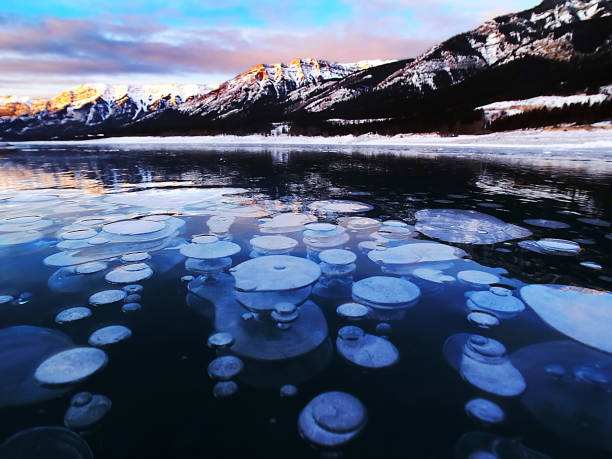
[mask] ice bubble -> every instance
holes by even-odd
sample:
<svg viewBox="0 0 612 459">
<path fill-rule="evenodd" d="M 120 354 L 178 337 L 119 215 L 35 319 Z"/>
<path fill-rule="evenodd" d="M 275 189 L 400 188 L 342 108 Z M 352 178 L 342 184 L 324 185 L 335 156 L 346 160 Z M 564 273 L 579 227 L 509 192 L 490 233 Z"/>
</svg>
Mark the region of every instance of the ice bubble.
<svg viewBox="0 0 612 459">
<path fill-rule="evenodd" d="M 503 422 L 505 418 L 505 414 L 501 407 L 492 401 L 480 398 L 476 398 L 467 402 L 465 406 L 466 413 L 470 416 L 486 424 L 497 424 Z"/>
<path fill-rule="evenodd" d="M 186 276 L 182 276 L 180 280 L 184 283 L 188 283 L 194 280 L 194 276 L 190 275 L 184 275 Z"/>
<path fill-rule="evenodd" d="M 603 449 L 612 452 L 612 438 L 609 433 L 612 429 L 612 399 L 610 395 L 612 388 L 612 356 L 569 340 L 561 340 L 530 345 L 513 352 L 510 357 L 512 361 L 523 373 L 527 381 L 527 388 L 520 401 L 536 419 L 557 436 L 568 439 L 571 443 L 583 445 L 593 449 Z"/>
<path fill-rule="evenodd" d="M 57 352 L 74 346 L 70 338 L 60 331 L 31 326 L 14 326 L 0 329 L 0 407 L 9 406 L 19 406 L 49 400 L 62 394 L 63 390 L 43 388 L 38 385 L 33 377 L 34 371 L 40 362 Z"/>
<path fill-rule="evenodd" d="M 122 290 L 129 294 L 138 293 L 142 291 L 143 289 L 142 285 L 136 284 L 132 284 L 134 285 L 127 285 L 122 288 Z"/>
<path fill-rule="evenodd" d="M 107 269 L 108 265 L 106 262 L 98 261 L 90 262 L 78 265 L 74 267 L 74 271 L 78 274 L 91 274 L 103 271 L 103 270 Z"/>
<path fill-rule="evenodd" d="M 306 226 L 303 235 L 304 244 L 311 248 L 322 249 L 339 246 L 347 242 L 350 238 L 344 227 L 327 223 L 313 223 Z"/>
<path fill-rule="evenodd" d="M 549 251 L 562 252 L 577 253 L 581 250 L 580 245 L 572 241 L 565 240 L 561 239 L 542 239 L 536 242 L 539 246 L 545 250 Z"/>
<path fill-rule="evenodd" d="M 146 263 L 133 263 L 131 264 L 123 265 L 114 269 L 106 274 L 105 279 L 111 283 L 117 283 L 128 284 L 148 279 L 153 275 L 153 271 Z"/>
<path fill-rule="evenodd" d="M 124 326 L 118 325 L 112 325 L 104 327 L 93 332 L 88 339 L 88 343 L 92 346 L 100 347 L 118 343 L 128 339 L 133 335 L 130 329 Z"/>
<path fill-rule="evenodd" d="M 234 395 L 238 391 L 238 386 L 235 382 L 231 381 L 218 381 L 213 387 L 213 396 L 216 398 L 226 398 Z"/>
<path fill-rule="evenodd" d="M 376 232 L 371 235 L 373 237 L 377 240 L 384 243 L 400 241 L 408 239 L 412 237 L 414 233 L 414 229 L 409 226 L 404 226 L 386 225 L 382 224 L 380 228 Z"/>
<path fill-rule="evenodd" d="M 282 302 L 288 302 L 295 305 L 303 303 L 310 295 L 312 288 L 308 286 L 303 288 L 293 290 L 276 292 L 259 292 L 235 291 L 234 294 L 237 300 L 246 308 L 254 312 L 272 311 L 277 303 Z"/>
<path fill-rule="evenodd" d="M 506 318 L 512 317 L 521 312 L 525 309 L 523 302 L 519 299 L 513 296 L 510 290 L 497 287 L 493 287 L 488 291 L 484 291 L 466 292 L 467 300 L 466 304 L 471 311 L 484 311 L 492 313 L 497 317 Z"/>
<path fill-rule="evenodd" d="M 279 323 L 289 323 L 295 321 L 299 317 L 299 313 L 295 304 L 288 302 L 280 302 L 274 305 L 274 309 L 271 314 L 273 320 Z"/>
<path fill-rule="evenodd" d="M 368 257 L 373 261 L 392 269 L 400 269 L 404 265 L 427 262 L 445 261 L 459 259 L 467 255 L 463 250 L 447 245 L 436 243 L 414 243 L 397 246 L 392 248 L 383 248 L 379 250 L 374 250 L 368 253 Z"/>
<path fill-rule="evenodd" d="M 229 241 L 219 240 L 219 241 L 208 243 L 194 243 L 183 246 L 180 250 L 181 254 L 187 257 L 202 260 L 213 260 L 223 258 L 230 257 L 240 252 L 241 248 L 239 245 Z"/>
<path fill-rule="evenodd" d="M 351 264 L 355 262 L 357 258 L 355 254 L 349 250 L 335 249 L 329 249 L 323 251 L 319 253 L 319 259 L 323 262 L 332 265 L 347 265 Z"/>
<path fill-rule="evenodd" d="M 250 240 L 250 243 L 254 250 L 262 254 L 270 255 L 285 254 L 291 251 L 298 245 L 298 241 L 289 237 L 278 235 L 272 235 L 268 236 L 261 236 L 255 237 Z"/>
<path fill-rule="evenodd" d="M 583 223 L 588 224 L 593 226 L 604 227 L 610 227 L 612 224 L 608 221 L 596 218 L 578 218 L 577 220 Z"/>
<path fill-rule="evenodd" d="M 487 272 L 476 270 L 464 270 L 457 273 L 457 279 L 467 284 L 474 286 L 480 287 L 492 284 L 499 282 L 500 278 L 496 275 Z"/>
<path fill-rule="evenodd" d="M 0 305 L 2 305 L 10 303 L 14 300 L 14 297 L 10 295 L 0 295 Z"/>
<path fill-rule="evenodd" d="M 80 240 L 92 238 L 98 234 L 94 229 L 90 228 L 78 228 L 76 229 L 72 229 L 64 232 L 59 235 L 62 239 L 69 240 Z"/>
<path fill-rule="evenodd" d="M 126 253 L 121 256 L 121 261 L 127 263 L 137 262 L 149 260 L 152 257 L 146 252 L 129 252 L 131 253 Z"/>
<path fill-rule="evenodd" d="M 479 205 L 477 206 L 488 208 L 495 208 L 493 209 L 501 208 L 504 206 L 502 205 L 497 203 L 489 202 L 481 202 L 476 204 Z"/>
<path fill-rule="evenodd" d="M 336 310 L 338 316 L 354 320 L 363 318 L 367 316 L 369 312 L 369 308 L 368 307 L 358 303 L 346 303 L 339 306 Z"/>
<path fill-rule="evenodd" d="M 321 394 L 310 401 L 301 412 L 298 419 L 298 429 L 301 436 L 308 441 L 320 447 L 329 448 L 335 448 L 347 443 L 357 436 L 365 427 L 367 420 L 367 413 L 363 404 L 355 397 L 347 393 L 334 391 Z"/>
<path fill-rule="evenodd" d="M 581 262 L 580 265 L 584 267 L 596 270 L 600 270 L 603 268 L 600 264 L 593 262 L 587 261 L 585 262 Z"/>
<path fill-rule="evenodd" d="M 228 233 L 232 225 L 235 221 L 236 217 L 229 215 L 214 215 L 208 219 L 206 223 L 211 233 L 214 234 L 224 235 Z"/>
<path fill-rule="evenodd" d="M 463 435 L 456 444 L 454 458 L 460 459 L 550 459 L 550 457 L 534 450 L 528 448 L 523 444 L 519 438 L 508 438 L 495 435 L 491 433 L 474 431 Z"/>
<path fill-rule="evenodd" d="M 288 233 L 302 231 L 302 226 L 317 220 L 313 215 L 297 213 L 283 213 L 275 216 L 261 224 L 260 227 L 261 232 L 266 233 Z"/>
<path fill-rule="evenodd" d="M 117 235 L 128 236 L 148 234 L 157 232 L 164 229 L 166 225 L 162 222 L 140 219 L 134 219 L 130 220 L 125 220 L 107 224 L 103 226 L 103 230 L 108 233 Z"/>
<path fill-rule="evenodd" d="M 125 302 L 123 303 L 137 302 L 141 301 L 142 298 L 141 295 L 134 293 L 135 294 L 130 294 L 125 297 L 123 301 Z"/>
<path fill-rule="evenodd" d="M 541 219 L 524 219 L 523 222 L 532 226 L 553 229 L 566 229 L 571 226 L 565 223 L 553 220 Z"/>
<path fill-rule="evenodd" d="M 55 354 L 48 358 L 39 365 L 34 374 L 35 381 L 44 386 L 61 386 L 81 382 L 99 371 L 107 365 L 108 358 L 105 352 L 97 348 L 85 347 L 80 347 L 62 351 Z"/>
<path fill-rule="evenodd" d="M 492 244 L 509 240 L 527 237 L 531 235 L 531 231 L 502 221 L 492 216 L 471 210 L 439 209 L 427 209 L 416 212 L 415 216 L 417 220 L 416 229 L 427 236 L 449 242 L 473 244 Z"/>
<path fill-rule="evenodd" d="M 89 297 L 89 303 L 94 306 L 104 305 L 122 301 L 127 295 L 126 291 L 122 290 L 106 290 L 94 294 Z"/>
<path fill-rule="evenodd" d="M 317 281 L 321 274 L 321 269 L 317 264 L 307 259 L 284 255 L 270 255 L 249 260 L 242 263 L 231 270 L 236 282 L 236 290 L 247 292 L 280 291 L 299 289 L 310 285 Z"/>
<path fill-rule="evenodd" d="M 376 231 L 380 226 L 380 221 L 372 218 L 364 217 L 343 217 L 338 220 L 339 224 L 343 226 L 350 232 L 365 232 L 370 233 Z"/>
<path fill-rule="evenodd" d="M 77 394 L 71 399 L 71 404 L 64 416 L 64 424 L 69 428 L 76 431 L 80 431 L 87 430 L 102 420 L 103 417 L 110 411 L 112 404 L 109 398 L 102 395 L 92 395 L 86 392 Z M 90 399 L 84 404 L 83 402 L 86 398 Z"/>
<path fill-rule="evenodd" d="M 355 301 L 375 308 L 385 309 L 405 308 L 411 306 L 421 295 L 420 289 L 414 284 L 406 280 L 393 277 L 376 276 L 363 279 L 353 284 L 352 291 L 352 296 Z"/>
<path fill-rule="evenodd" d="M 108 243 L 111 241 L 111 238 L 104 235 L 100 235 L 90 238 L 85 241 L 86 242 L 91 245 L 100 245 Z"/>
<path fill-rule="evenodd" d="M 0 445 L 0 456 L 4 459 L 24 459 L 39 458 L 43 457 L 47 459 L 93 459 L 94 456 L 85 440 L 79 435 L 63 427 L 48 426 L 31 428 L 21 431 L 8 438 L 5 442 Z"/>
<path fill-rule="evenodd" d="M 350 362 L 362 368 L 371 369 L 378 369 L 391 366 L 398 362 L 399 358 L 399 352 L 395 346 L 387 340 L 380 337 L 368 334 L 358 327 L 350 326 L 341 328 L 338 333 L 338 337 L 336 341 L 336 347 L 341 356 Z"/>
<path fill-rule="evenodd" d="M 220 240 L 217 236 L 208 234 L 198 234 L 200 235 L 196 235 L 192 236 L 192 243 L 199 244 L 205 244 L 214 243 Z"/>
<path fill-rule="evenodd" d="M 412 270 L 411 274 L 419 279 L 437 284 L 442 284 L 452 282 L 456 280 L 453 276 L 446 274 L 440 269 L 430 268 L 422 267 L 424 268 L 417 268 Z"/>
<path fill-rule="evenodd" d="M 612 293 L 573 286 L 538 284 L 523 286 L 520 291 L 521 297 L 538 315 L 544 321 L 563 334 L 584 344 L 607 352 L 612 353 L 612 304 Z"/>
<path fill-rule="evenodd" d="M 363 212 L 371 210 L 373 207 L 370 205 L 355 201 L 337 200 L 328 200 L 324 201 L 315 201 L 308 205 L 309 209 L 319 213 L 352 213 Z"/>
<path fill-rule="evenodd" d="M 488 312 L 482 311 L 474 311 L 468 314 L 467 318 L 469 322 L 479 327 L 484 329 L 491 328 L 500 324 L 499 319 L 493 314 Z"/>
<path fill-rule="evenodd" d="M 462 377 L 476 387 L 490 393 L 501 396 L 518 396 L 525 390 L 526 384 L 522 374 L 510 361 L 507 355 L 505 346 L 498 341 L 478 335 L 470 335 L 461 333 L 449 337 L 444 344 L 444 353 L 448 362 L 459 371 Z"/>
<path fill-rule="evenodd" d="M 295 385 L 287 384 L 283 385 L 280 389 L 280 394 L 281 398 L 286 398 L 295 397 L 298 393 L 298 389 Z"/>
<path fill-rule="evenodd" d="M 391 334 L 392 330 L 392 328 L 390 324 L 385 322 L 381 322 L 376 325 L 375 332 L 380 336 L 387 336 Z"/>
<path fill-rule="evenodd" d="M 216 349 L 221 348 L 225 348 L 231 346 L 234 342 L 234 338 L 230 333 L 224 332 L 218 332 L 209 336 L 207 343 L 208 347 Z"/>
<path fill-rule="evenodd" d="M 81 320 L 85 318 L 89 317 L 93 314 L 90 309 L 86 307 L 75 307 L 66 309 L 57 314 L 55 318 L 56 323 L 63 324 Z"/>
<path fill-rule="evenodd" d="M 141 308 L 141 304 L 136 302 L 128 302 L 130 303 L 125 303 L 121 308 L 122 312 L 127 313 L 135 312 L 140 310 Z"/>
<path fill-rule="evenodd" d="M 210 363 L 207 370 L 208 374 L 211 379 L 226 380 L 230 380 L 240 373 L 243 369 L 244 365 L 241 359 L 237 357 L 229 355 L 217 357 Z"/>
</svg>

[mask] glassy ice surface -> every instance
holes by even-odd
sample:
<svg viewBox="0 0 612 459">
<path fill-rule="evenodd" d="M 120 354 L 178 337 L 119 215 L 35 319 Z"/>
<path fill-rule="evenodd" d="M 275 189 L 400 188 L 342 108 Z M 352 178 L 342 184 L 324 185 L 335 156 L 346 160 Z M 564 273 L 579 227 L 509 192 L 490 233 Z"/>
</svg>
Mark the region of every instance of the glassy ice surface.
<svg viewBox="0 0 612 459">
<path fill-rule="evenodd" d="M 464 148 L 460 153 L 434 149 L 292 150 L 191 149 L 172 145 L 159 151 L 95 145 L 77 147 L 55 144 L 23 152 L 18 145 L 0 147 L 0 458 L 19 450 L 31 455 L 36 445 L 77 458 L 106 458 L 228 457 L 305 458 L 503 457 L 607 458 L 611 453 L 611 322 L 611 206 L 612 155 L 571 149 L 573 160 L 516 149 L 504 153 Z"/>
</svg>

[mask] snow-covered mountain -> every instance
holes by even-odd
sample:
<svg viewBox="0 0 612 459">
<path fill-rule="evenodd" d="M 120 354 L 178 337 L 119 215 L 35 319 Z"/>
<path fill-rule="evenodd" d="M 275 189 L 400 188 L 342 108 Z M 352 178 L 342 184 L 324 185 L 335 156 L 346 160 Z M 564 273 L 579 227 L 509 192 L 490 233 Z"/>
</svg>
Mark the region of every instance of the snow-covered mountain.
<svg viewBox="0 0 612 459">
<path fill-rule="evenodd" d="M 4 131 L 4 135 L 11 134 L 27 136 L 50 132 L 55 129 L 55 136 L 78 135 L 103 130 L 106 124 L 118 125 L 131 122 L 149 113 L 176 107 L 195 97 L 209 92 L 212 88 L 198 84 L 181 84 L 114 85 L 100 84 L 84 84 L 68 90 L 48 99 L 10 96 L 0 98 L 0 130 Z"/>
<path fill-rule="evenodd" d="M 288 64 L 280 63 L 269 65 L 262 64 L 252 68 L 223 84 L 216 90 L 204 95 L 194 98 L 180 107 L 179 111 L 191 116 L 197 115 L 201 117 L 219 120 L 233 116 L 247 113 L 255 104 L 277 104 L 284 101 L 291 92 L 299 88 L 315 85 L 330 80 L 340 80 L 358 71 L 385 63 L 381 61 L 362 61 L 355 63 L 334 63 L 323 60 L 309 59 L 297 59 Z"/>
<path fill-rule="evenodd" d="M 391 93 L 395 92 L 404 95 L 419 94 L 454 85 L 470 78 L 487 69 L 501 66 L 526 57 L 539 57 L 550 60 L 567 61 L 576 57 L 597 53 L 601 49 L 610 50 L 611 31 L 608 19 L 612 16 L 612 2 L 608 0 L 545 0 L 536 7 L 522 12 L 501 16 L 486 22 L 473 30 L 453 37 L 435 46 L 424 54 L 388 76 L 377 84 L 367 83 L 368 73 L 363 71 L 364 81 L 355 81 L 359 76 L 352 77 L 350 82 L 343 81 L 299 105 L 296 109 L 313 113 L 329 111 L 347 101 L 353 100 L 365 93 Z"/>
</svg>

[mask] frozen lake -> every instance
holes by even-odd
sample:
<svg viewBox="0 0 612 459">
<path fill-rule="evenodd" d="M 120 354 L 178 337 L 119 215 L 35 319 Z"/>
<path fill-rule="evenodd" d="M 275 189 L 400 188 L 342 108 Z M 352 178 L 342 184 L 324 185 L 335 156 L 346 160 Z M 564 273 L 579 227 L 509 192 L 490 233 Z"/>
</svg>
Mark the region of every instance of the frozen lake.
<svg viewBox="0 0 612 459">
<path fill-rule="evenodd" d="M 608 148 L 498 148 L 467 146 L 264 146 L 173 144 L 117 144 L 31 144 L 0 147 L 0 457 L 37 457 L 36 444 L 52 458 L 287 457 L 406 458 L 609 457 L 612 449 L 612 210 L 612 157 Z"/>
</svg>

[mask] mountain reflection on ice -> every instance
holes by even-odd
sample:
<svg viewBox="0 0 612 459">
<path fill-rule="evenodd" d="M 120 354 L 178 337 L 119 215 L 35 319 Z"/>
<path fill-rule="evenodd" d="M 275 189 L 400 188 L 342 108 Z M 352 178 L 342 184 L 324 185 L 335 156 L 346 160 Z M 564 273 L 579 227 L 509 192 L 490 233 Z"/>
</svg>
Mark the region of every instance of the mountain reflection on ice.
<svg viewBox="0 0 612 459">
<path fill-rule="evenodd" d="M 71 457 L 243 457 L 376 457 L 384 449 L 386 457 L 606 457 L 609 453 L 612 332 L 610 266 L 611 175 L 606 171 L 535 168 L 476 158 L 378 156 L 325 152 L 274 152 L 122 152 L 75 150 L 56 152 L 43 148 L 39 152 L 0 151 L 0 409 L 0 454 L 34 455 L 39 441 L 51 451 L 73 448 Z"/>
</svg>

